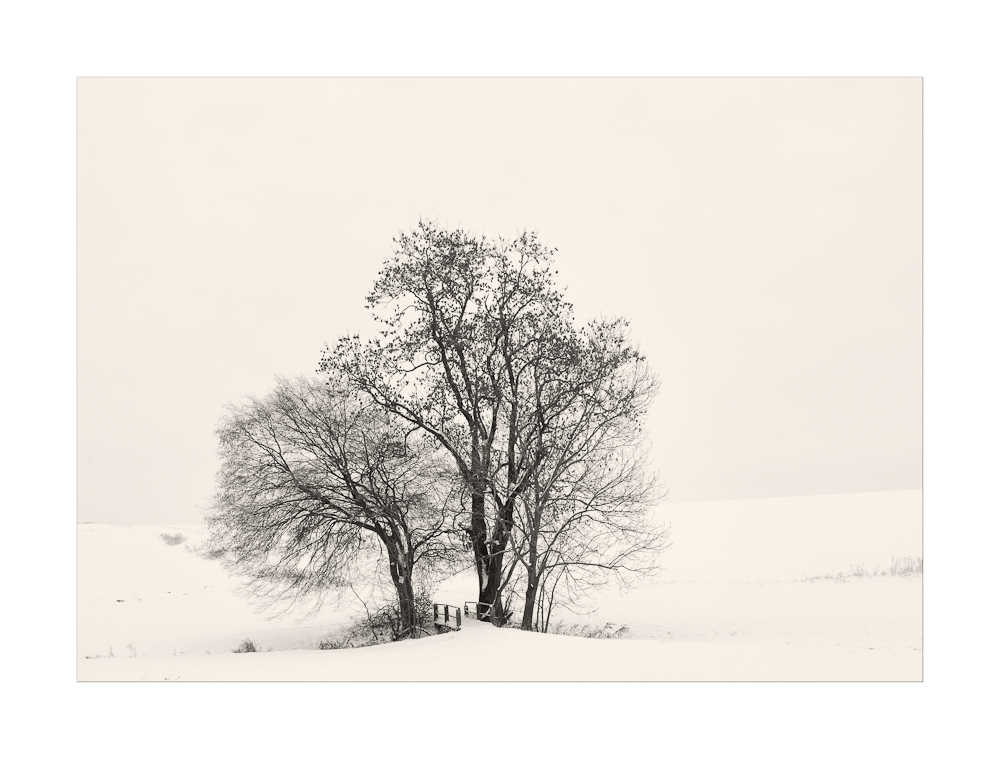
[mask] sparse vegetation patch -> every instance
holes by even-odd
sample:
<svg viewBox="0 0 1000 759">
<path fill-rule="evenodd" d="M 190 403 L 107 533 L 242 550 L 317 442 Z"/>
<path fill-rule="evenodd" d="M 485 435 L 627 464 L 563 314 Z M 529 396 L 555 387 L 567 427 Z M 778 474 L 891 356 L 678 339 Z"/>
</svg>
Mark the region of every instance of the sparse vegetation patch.
<svg viewBox="0 0 1000 759">
<path fill-rule="evenodd" d="M 629 629 L 627 625 L 616 626 L 609 622 L 602 626 L 577 623 L 570 623 L 556 622 L 548 628 L 547 633 L 579 637 L 607 639 L 616 639 L 628 637 Z"/>
<path fill-rule="evenodd" d="M 829 573 L 825 575 L 804 576 L 804 581 L 811 582 L 818 580 L 832 580 L 838 582 L 846 582 L 853 578 L 871 578 L 883 576 L 897 576 L 922 575 L 923 564 L 922 557 L 914 557 L 910 555 L 902 557 L 892 557 L 889 568 L 885 569 L 876 564 L 871 570 L 866 570 L 863 563 L 857 566 L 851 565 L 848 572 Z"/>
<path fill-rule="evenodd" d="M 438 631 L 434 629 L 431 597 L 425 593 L 418 593 L 415 600 L 416 618 L 416 626 L 412 628 L 406 626 L 398 604 L 391 603 L 371 612 L 366 605 L 364 615 L 355 618 L 347 628 L 339 633 L 331 633 L 318 641 L 318 649 L 323 650 L 333 650 L 363 647 L 392 642 L 408 638 L 417 638 L 445 633 L 445 629 Z"/>
<path fill-rule="evenodd" d="M 903 575 L 920 574 L 922 575 L 923 565 L 922 557 L 913 557 L 908 555 L 900 558 L 893 557 L 890 566 L 888 573 L 893 576 Z"/>
</svg>

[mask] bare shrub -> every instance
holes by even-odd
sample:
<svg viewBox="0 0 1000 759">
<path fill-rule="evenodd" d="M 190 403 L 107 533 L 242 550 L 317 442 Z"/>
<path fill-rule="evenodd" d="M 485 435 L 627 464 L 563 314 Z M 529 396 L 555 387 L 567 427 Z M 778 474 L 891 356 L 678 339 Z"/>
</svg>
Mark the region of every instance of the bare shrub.
<svg viewBox="0 0 1000 759">
<path fill-rule="evenodd" d="M 182 533 L 176 533 L 172 535 L 167 533 L 162 533 L 160 536 L 164 543 L 171 546 L 175 546 L 185 542 L 187 538 Z"/>
<path fill-rule="evenodd" d="M 888 573 L 893 576 L 918 574 L 922 574 L 923 566 L 922 557 L 914 557 L 908 555 L 898 558 L 893 556 Z"/>
<path fill-rule="evenodd" d="M 233 649 L 233 653 L 251 653 L 259 651 L 256 644 L 248 636 L 237 648 Z"/>
<path fill-rule="evenodd" d="M 341 637 L 331 633 L 319 640 L 317 646 L 318 650 L 336 650 L 355 647 L 352 643 Z"/>
<path fill-rule="evenodd" d="M 389 603 L 371 612 L 366 604 L 364 614 L 356 617 L 346 629 L 338 635 L 331 634 L 320 640 L 317 647 L 321 650 L 331 650 L 372 646 L 401 640 L 438 634 L 433 625 L 433 607 L 431 599 L 427 593 L 420 592 L 415 599 L 417 625 L 412 628 L 406 626 L 398 603 Z"/>
</svg>

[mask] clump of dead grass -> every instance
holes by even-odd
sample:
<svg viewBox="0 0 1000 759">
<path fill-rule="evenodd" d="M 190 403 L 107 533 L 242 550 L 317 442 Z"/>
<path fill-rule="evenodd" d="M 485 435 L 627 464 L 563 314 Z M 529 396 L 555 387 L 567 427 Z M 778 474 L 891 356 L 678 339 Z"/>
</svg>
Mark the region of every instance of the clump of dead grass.
<svg viewBox="0 0 1000 759">
<path fill-rule="evenodd" d="M 629 630 L 627 625 L 616 626 L 609 622 L 602 626 L 576 623 L 565 623 L 558 621 L 546 631 L 551 634 L 566 635 L 578 637 L 606 639 L 615 639 L 627 637 Z"/>
<path fill-rule="evenodd" d="M 885 576 L 899 576 L 922 575 L 923 567 L 922 557 L 914 557 L 910 555 L 900 557 L 892 557 L 888 568 L 883 568 L 877 564 L 870 570 L 865 569 L 864 563 L 857 565 L 850 565 L 848 572 L 829 573 L 825 575 L 805 576 L 804 581 L 812 582 L 818 580 L 831 580 L 837 582 L 846 582 L 854 578 L 871 578 Z"/>
<path fill-rule="evenodd" d="M 923 562 L 922 557 L 913 557 L 908 555 L 900 558 L 893 557 L 889 569 L 889 574 L 893 576 L 905 575 L 922 574 L 923 568 Z"/>
</svg>

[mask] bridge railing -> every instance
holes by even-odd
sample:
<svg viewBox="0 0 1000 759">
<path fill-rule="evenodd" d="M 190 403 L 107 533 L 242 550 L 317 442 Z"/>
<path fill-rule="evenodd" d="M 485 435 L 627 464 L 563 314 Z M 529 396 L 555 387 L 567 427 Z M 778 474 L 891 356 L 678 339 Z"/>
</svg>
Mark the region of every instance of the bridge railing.
<svg viewBox="0 0 1000 759">
<path fill-rule="evenodd" d="M 465 601 L 464 606 L 465 613 L 467 617 L 473 617 L 478 620 L 487 621 L 491 620 L 493 605 L 480 602 Z"/>
<path fill-rule="evenodd" d="M 433 603 L 434 624 L 437 626 L 442 626 L 457 630 L 461 629 L 462 619 L 462 609 L 458 607 L 445 604 Z"/>
</svg>

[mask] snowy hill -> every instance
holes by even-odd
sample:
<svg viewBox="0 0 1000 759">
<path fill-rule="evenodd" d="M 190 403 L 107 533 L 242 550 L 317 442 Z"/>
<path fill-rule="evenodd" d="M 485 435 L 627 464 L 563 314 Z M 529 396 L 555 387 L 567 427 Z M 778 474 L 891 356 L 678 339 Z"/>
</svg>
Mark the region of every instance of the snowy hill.
<svg viewBox="0 0 1000 759">
<path fill-rule="evenodd" d="M 600 640 L 502 629 L 467 621 L 459 633 L 356 650 L 317 650 L 317 641 L 346 623 L 357 609 L 328 609 L 304 619 L 305 609 L 272 620 L 235 592 L 239 584 L 196 549 L 204 534 L 199 526 L 120 526 L 87 524 L 79 525 L 79 680 L 918 680 L 922 678 L 922 575 L 870 576 L 877 566 L 887 569 L 893 556 L 921 555 L 920 491 L 895 492 L 661 506 L 661 516 L 673 526 L 673 546 L 664 553 L 662 574 L 623 595 L 612 587 L 595 600 L 596 608 L 587 618 L 565 616 L 566 621 L 629 626 L 622 639 Z M 474 579 L 465 575 L 443 585 L 435 598 L 458 605 L 474 597 Z M 233 654 L 231 650 L 248 636 L 257 644 L 258 654 Z"/>
</svg>

